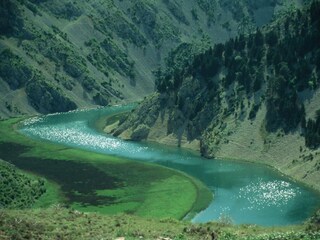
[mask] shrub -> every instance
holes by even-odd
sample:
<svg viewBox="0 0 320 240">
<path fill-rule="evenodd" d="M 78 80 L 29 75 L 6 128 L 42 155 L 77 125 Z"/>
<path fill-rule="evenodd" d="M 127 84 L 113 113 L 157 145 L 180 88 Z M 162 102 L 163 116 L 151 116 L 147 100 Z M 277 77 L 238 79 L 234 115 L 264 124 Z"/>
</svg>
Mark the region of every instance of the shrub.
<svg viewBox="0 0 320 240">
<path fill-rule="evenodd" d="M 133 132 L 131 136 L 131 139 L 138 141 L 145 139 L 146 139 L 149 133 L 150 129 L 147 125 L 143 124 L 142 124 L 138 126 Z"/>
<path fill-rule="evenodd" d="M 34 179 L 28 176 L 21 173 L 12 165 L 0 159 L 0 208 L 23 208 L 30 207 L 46 190 L 44 186 L 44 180 L 40 179 Z"/>
<path fill-rule="evenodd" d="M 3 80 L 7 82 L 11 89 L 15 90 L 16 89 L 23 87 L 28 80 L 31 79 L 33 74 L 31 68 L 27 66 L 27 64 L 18 56 L 12 53 L 11 49 L 6 49 L 0 53 L 0 76 Z"/>
<path fill-rule="evenodd" d="M 76 109 L 76 104 L 68 98 L 62 94 L 60 89 L 51 85 L 45 81 L 43 79 L 41 75 L 36 75 L 34 81 L 29 81 L 26 85 L 26 89 L 25 89 L 28 99 L 35 109 L 43 113 L 64 112 Z"/>
</svg>

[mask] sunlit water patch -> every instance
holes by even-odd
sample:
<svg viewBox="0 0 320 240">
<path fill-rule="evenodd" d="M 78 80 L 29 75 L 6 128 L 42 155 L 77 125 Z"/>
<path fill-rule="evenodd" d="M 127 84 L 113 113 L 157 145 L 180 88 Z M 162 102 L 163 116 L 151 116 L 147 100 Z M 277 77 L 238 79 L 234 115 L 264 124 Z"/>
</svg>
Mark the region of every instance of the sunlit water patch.
<svg viewBox="0 0 320 240">
<path fill-rule="evenodd" d="M 285 206 L 299 194 L 301 194 L 299 188 L 294 186 L 290 183 L 283 180 L 264 181 L 263 179 L 259 179 L 256 183 L 252 183 L 240 189 L 238 199 L 245 199 L 248 203 L 248 207 L 245 209 L 254 210 L 259 210 L 263 208 L 270 207 L 278 207 L 281 212 L 283 207 Z"/>
<path fill-rule="evenodd" d="M 208 207 L 193 218 L 192 222 L 205 222 L 213 220 L 230 221 L 234 223 L 252 223 L 264 225 L 283 225 L 301 223 L 319 206 L 319 195 L 312 191 L 278 174 L 267 167 L 255 164 L 205 159 L 192 152 L 176 148 L 154 144 L 140 143 L 124 141 L 98 131 L 93 128 L 94 123 L 99 117 L 131 109 L 133 106 L 126 106 L 76 111 L 67 113 L 55 114 L 29 119 L 20 127 L 23 133 L 33 138 L 46 140 L 93 151 L 148 162 L 152 162 L 183 171 L 199 179 L 207 185 L 214 195 L 214 200 Z"/>
</svg>

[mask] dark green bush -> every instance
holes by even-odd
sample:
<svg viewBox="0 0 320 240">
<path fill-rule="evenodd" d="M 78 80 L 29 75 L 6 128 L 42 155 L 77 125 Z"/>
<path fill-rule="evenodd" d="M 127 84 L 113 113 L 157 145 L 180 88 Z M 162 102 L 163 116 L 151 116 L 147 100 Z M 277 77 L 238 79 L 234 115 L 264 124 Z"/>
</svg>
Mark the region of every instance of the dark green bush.
<svg viewBox="0 0 320 240">
<path fill-rule="evenodd" d="M 316 116 L 315 120 L 311 119 L 308 120 L 306 125 L 305 134 L 305 143 L 307 147 L 312 148 L 318 148 L 320 145 L 320 110 L 318 110 Z"/>
<path fill-rule="evenodd" d="M 42 194 L 46 192 L 44 184 L 44 180 L 29 177 L 26 175 L 21 173 L 12 165 L 0 159 L 0 208 L 24 208 L 31 207 L 35 202 Z"/>
<path fill-rule="evenodd" d="M 67 74 L 74 78 L 78 78 L 84 74 L 86 70 L 86 68 L 81 59 L 72 56 L 68 56 L 65 61 L 64 68 Z"/>
<path fill-rule="evenodd" d="M 38 74 L 33 81 L 29 81 L 26 85 L 26 89 L 25 90 L 29 101 L 30 101 L 31 105 L 35 107 L 38 111 L 43 113 L 64 112 L 76 109 L 76 104 L 68 98 L 62 94 L 60 89 L 51 85 L 43 80 L 43 78 Z"/>
<path fill-rule="evenodd" d="M 20 10 L 15 2 L 10 0 L 1 0 L 0 3 L 0 33 L 6 35 L 8 35 L 21 36 L 24 24 L 23 18 L 22 18 Z"/>
<path fill-rule="evenodd" d="M 109 102 L 109 100 L 105 97 L 107 96 L 103 96 L 101 93 L 97 93 L 93 98 L 94 102 L 99 105 L 103 106 L 107 106 Z"/>
<path fill-rule="evenodd" d="M 18 56 L 12 53 L 11 49 L 6 49 L 0 53 L 0 76 L 3 80 L 7 82 L 11 89 L 17 89 L 23 87 L 28 80 L 31 79 L 33 74 L 31 68 L 29 68 L 25 62 Z"/>
</svg>

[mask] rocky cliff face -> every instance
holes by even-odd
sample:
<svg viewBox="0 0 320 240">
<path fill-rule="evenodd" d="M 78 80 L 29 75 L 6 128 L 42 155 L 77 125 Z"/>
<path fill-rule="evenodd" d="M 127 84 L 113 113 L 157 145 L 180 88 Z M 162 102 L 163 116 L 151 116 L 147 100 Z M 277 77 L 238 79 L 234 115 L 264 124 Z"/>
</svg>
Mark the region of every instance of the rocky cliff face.
<svg viewBox="0 0 320 240">
<path fill-rule="evenodd" d="M 320 180 L 320 159 L 319 155 L 320 117 L 319 104 L 320 64 L 320 4 L 315 0 L 309 7 L 289 13 L 267 27 L 256 30 L 254 34 L 245 35 L 241 34 L 223 44 L 218 44 L 202 53 L 188 56 L 180 52 L 177 56 L 186 56 L 181 58 L 173 57 L 174 61 L 169 64 L 164 71 L 158 73 L 156 83 L 157 93 L 143 101 L 133 113 L 114 130 L 114 134 L 126 138 L 136 139 L 136 132 L 144 131 L 138 138 L 192 148 L 200 151 L 205 157 L 219 157 L 257 161 L 269 164 L 308 183 L 313 184 Z"/>
<path fill-rule="evenodd" d="M 240 32 L 244 33 L 249 32 L 257 26 L 267 23 L 275 15 L 288 10 L 290 1 L 285 0 L 251 1 L 212 1 L 196 0 L 180 1 L 176 0 L 148 1 L 111 0 L 105 1 L 81 1 L 13 0 L 3 0 L 0 4 L 0 97 L 0 116 L 4 117 L 23 114 L 45 113 L 70 110 L 75 108 L 120 103 L 137 100 L 154 91 L 154 71 L 164 64 L 167 54 L 183 42 L 190 43 L 205 47 L 213 43 L 223 42 Z"/>
</svg>

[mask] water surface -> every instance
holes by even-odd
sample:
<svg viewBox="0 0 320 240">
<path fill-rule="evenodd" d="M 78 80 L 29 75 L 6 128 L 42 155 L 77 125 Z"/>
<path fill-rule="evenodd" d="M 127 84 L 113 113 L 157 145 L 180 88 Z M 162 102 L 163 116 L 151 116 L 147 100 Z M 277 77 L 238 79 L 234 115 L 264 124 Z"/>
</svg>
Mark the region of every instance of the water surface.
<svg viewBox="0 0 320 240">
<path fill-rule="evenodd" d="M 211 160 L 205 159 L 193 152 L 172 147 L 155 144 L 130 142 L 122 140 L 100 132 L 92 127 L 97 119 L 104 116 L 131 109 L 132 106 L 120 106 L 56 114 L 33 118 L 25 122 L 21 128 L 21 132 L 35 139 L 41 139 L 64 144 L 70 146 L 146 162 L 151 162 L 167 166 L 187 173 L 199 179 L 207 185 L 214 195 L 214 199 L 208 207 L 193 218 L 192 222 L 205 222 L 213 220 L 219 220 L 231 221 L 236 224 L 245 223 L 257 224 L 270 226 L 276 225 L 300 224 L 316 210 L 320 203 L 319 195 L 310 189 L 296 183 L 265 166 L 257 164 L 226 161 L 215 159 Z"/>
</svg>

